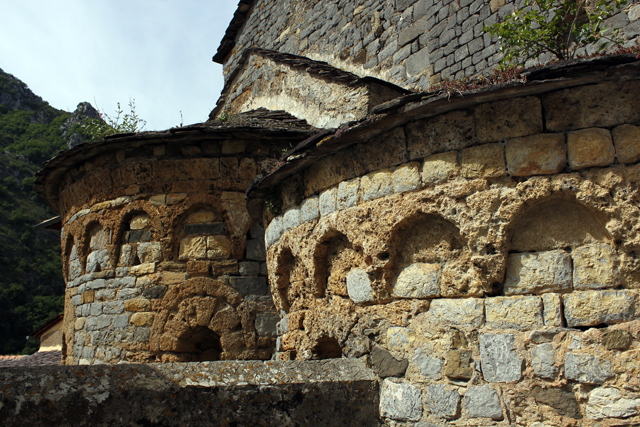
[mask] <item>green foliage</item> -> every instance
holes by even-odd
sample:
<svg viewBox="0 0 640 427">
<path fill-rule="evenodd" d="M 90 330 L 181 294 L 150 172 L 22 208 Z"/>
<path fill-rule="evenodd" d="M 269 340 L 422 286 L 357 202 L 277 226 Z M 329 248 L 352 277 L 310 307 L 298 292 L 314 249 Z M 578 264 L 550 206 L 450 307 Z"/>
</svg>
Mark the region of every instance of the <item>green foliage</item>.
<svg viewBox="0 0 640 427">
<path fill-rule="evenodd" d="M 5 105 L 0 105 L 0 272 L 0 354 L 30 354 L 38 349 L 38 340 L 25 340 L 30 335 L 46 321 L 63 311 L 64 285 L 60 255 L 61 251 L 59 235 L 54 232 L 33 229 L 34 225 L 55 215 L 44 203 L 38 200 L 33 191 L 35 179 L 34 174 L 41 166 L 42 162 L 66 147 L 67 143 L 61 135 L 60 127 L 71 114 L 54 109 L 34 96 L 20 99 L 20 104 L 30 111 L 12 109 Z M 22 83 L 0 71 L 0 94 L 8 94 L 14 98 L 24 96 L 24 89 L 17 90 Z"/>
<path fill-rule="evenodd" d="M 577 49 L 599 41 L 599 50 L 605 49 L 609 43 L 619 44 L 618 30 L 609 31 L 601 27 L 604 19 L 614 11 L 614 7 L 619 8 L 627 3 L 627 0 L 599 0 L 590 2 L 586 0 L 526 0 L 524 8 L 506 16 L 504 22 L 483 28 L 493 36 L 498 36 L 504 56 L 502 64 L 507 66 L 522 65 L 529 59 L 536 58 L 544 53 L 550 53 L 560 60 L 571 59 L 575 57 Z"/>
<path fill-rule="evenodd" d="M 265 198 L 265 204 L 270 213 L 274 215 L 280 214 L 282 208 L 282 204 L 280 187 L 273 187 L 269 189 L 267 194 Z"/>
<path fill-rule="evenodd" d="M 101 140 L 110 135 L 121 133 L 133 133 L 141 131 L 146 125 L 146 121 L 140 118 L 137 114 L 135 108 L 135 99 L 129 101 L 129 106 L 130 112 L 124 113 L 120 103 L 117 103 L 116 114 L 113 118 L 104 112 L 100 113 L 101 119 L 88 119 L 79 127 L 85 135 L 89 135 L 91 140 Z"/>
</svg>

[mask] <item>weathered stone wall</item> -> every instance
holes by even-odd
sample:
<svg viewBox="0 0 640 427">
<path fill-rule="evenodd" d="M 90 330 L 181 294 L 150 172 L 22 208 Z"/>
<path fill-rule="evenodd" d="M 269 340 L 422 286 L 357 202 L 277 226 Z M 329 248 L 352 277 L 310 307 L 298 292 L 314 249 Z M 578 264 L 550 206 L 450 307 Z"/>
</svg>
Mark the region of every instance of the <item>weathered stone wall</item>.
<svg viewBox="0 0 640 427">
<path fill-rule="evenodd" d="M 245 209 L 244 190 L 262 169 L 260 162 L 278 155 L 286 144 L 237 139 L 223 140 L 201 138 L 175 142 L 151 141 L 145 145 L 106 152 L 67 169 L 59 189 L 63 224 L 62 234 L 63 260 L 67 285 L 65 303 L 63 361 L 67 364 L 115 363 L 119 361 L 197 361 L 227 359 L 269 359 L 275 342 L 275 324 L 278 320 L 267 285 L 263 228 L 249 217 Z"/>
<path fill-rule="evenodd" d="M 358 360 L 314 362 L 216 362 L 97 366 L 6 368 L 0 370 L 0 424 L 6 427 L 31 426 L 194 426 L 380 426 L 378 418 L 378 384 L 373 373 Z"/>
<path fill-rule="evenodd" d="M 496 66 L 502 56 L 496 39 L 483 31 L 483 27 L 497 22 L 514 11 L 514 7 L 522 8 L 525 1 L 485 0 L 397 0 L 393 1 L 377 0 L 358 1 L 344 0 L 325 0 L 310 2 L 302 0 L 290 0 L 280 1 L 256 0 L 235 39 L 235 45 L 224 61 L 224 74 L 227 79 L 236 68 L 246 48 L 256 47 L 304 56 L 362 76 L 373 76 L 408 89 L 427 90 L 430 85 L 446 78 L 457 79 L 485 72 Z M 640 34 L 640 6 L 633 0 L 627 8 L 606 21 L 606 25 L 622 28 L 625 38 L 634 39 Z M 246 80 L 254 79 L 259 71 L 255 69 L 255 75 L 247 75 Z M 230 93 L 230 101 L 243 93 Z"/>
<path fill-rule="evenodd" d="M 557 426 L 634 425 L 640 422 L 640 265 L 638 258 L 640 155 L 640 81 L 635 73 L 622 79 L 535 94 L 524 85 L 518 98 L 516 90 L 470 108 L 456 109 L 455 104 L 473 103 L 464 97 L 451 101 L 450 112 L 421 119 L 413 114 L 410 122 L 317 161 L 282 185 L 283 213 L 270 221 L 266 233 L 268 267 L 272 296 L 283 317 L 279 325 L 278 358 L 299 360 L 365 356 L 381 379 L 380 413 L 387 425 L 410 421 L 425 425 L 488 425 Z M 301 195 L 290 194 L 297 185 Z"/>
<path fill-rule="evenodd" d="M 212 116 L 217 116 L 217 111 L 224 111 L 228 114 L 236 114 L 260 108 L 264 108 L 275 111 L 283 109 L 295 116 L 318 128 L 336 128 L 343 124 L 364 118 L 374 106 L 403 95 L 404 91 L 377 82 L 363 81 L 351 73 L 347 73 L 324 66 L 312 73 L 309 69 L 314 65 L 312 61 L 297 57 L 293 58 L 273 52 L 257 50 L 245 52 L 247 57 L 236 75 L 227 84 Z"/>
</svg>

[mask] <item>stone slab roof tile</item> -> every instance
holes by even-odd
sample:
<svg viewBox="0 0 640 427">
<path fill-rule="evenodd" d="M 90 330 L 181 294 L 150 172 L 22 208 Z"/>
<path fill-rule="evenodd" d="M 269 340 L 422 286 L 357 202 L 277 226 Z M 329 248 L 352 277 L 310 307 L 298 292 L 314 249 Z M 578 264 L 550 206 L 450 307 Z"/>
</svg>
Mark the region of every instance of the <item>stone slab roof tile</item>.
<svg viewBox="0 0 640 427">
<path fill-rule="evenodd" d="M 61 350 L 54 350 L 52 351 L 48 351 L 38 352 L 28 356 L 0 356 L 0 368 L 13 367 L 29 367 L 40 366 L 61 365 Z"/>
</svg>

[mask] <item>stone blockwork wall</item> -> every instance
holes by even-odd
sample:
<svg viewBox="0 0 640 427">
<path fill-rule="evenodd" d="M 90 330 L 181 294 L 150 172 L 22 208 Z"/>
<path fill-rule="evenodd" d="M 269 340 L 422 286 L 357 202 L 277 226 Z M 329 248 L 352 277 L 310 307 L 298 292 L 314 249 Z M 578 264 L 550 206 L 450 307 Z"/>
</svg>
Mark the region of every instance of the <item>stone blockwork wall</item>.
<svg viewBox="0 0 640 427">
<path fill-rule="evenodd" d="M 364 118 L 374 106 L 398 97 L 405 93 L 400 90 L 377 82 L 363 81 L 356 76 L 307 59 L 264 50 L 246 51 L 247 58 L 236 76 L 227 83 L 216 108 L 212 113 L 212 117 L 224 109 L 229 115 L 262 108 L 273 110 L 284 110 L 318 128 L 336 128 L 343 124 Z"/>
<path fill-rule="evenodd" d="M 375 376 L 361 361 L 352 360 L 290 363 L 250 361 L 153 364 L 125 364 L 106 366 L 60 366 L 0 369 L 0 424 L 6 427 L 93 426 L 177 426 L 203 427 L 216 426 L 313 426 L 324 427 L 380 425 L 377 408 L 379 388 Z"/>
<path fill-rule="evenodd" d="M 246 20 L 235 39 L 235 46 L 224 60 L 225 79 L 236 69 L 245 49 L 252 47 L 274 50 L 307 57 L 362 76 L 373 76 L 393 83 L 405 88 L 421 91 L 428 89 L 430 85 L 446 78 L 455 79 L 477 75 L 495 67 L 501 58 L 497 41 L 483 31 L 483 27 L 497 22 L 514 11 L 514 7 L 523 8 L 523 0 L 514 2 L 502 0 L 365 0 L 324 0 L 312 2 L 301 0 L 270 1 L 256 0 Z M 633 0 L 627 8 L 609 19 L 605 24 L 621 28 L 628 39 L 635 39 L 640 33 L 640 6 Z M 232 93 L 229 102 L 242 93 Z"/>
<path fill-rule="evenodd" d="M 640 422 L 640 263 L 638 256 L 640 157 L 640 80 L 614 81 L 550 91 L 509 97 L 425 118 L 413 116 L 410 122 L 319 160 L 283 184 L 283 214 L 272 219 L 266 231 L 267 257 L 272 296 L 283 317 L 279 325 L 278 351 L 280 360 L 365 357 L 381 379 L 380 414 L 389 426 L 421 421 L 417 425 L 461 425 L 576 426 L 634 425 Z M 299 187 L 303 201 L 297 204 L 289 189 Z"/>
<path fill-rule="evenodd" d="M 67 364 L 114 363 L 121 361 L 196 361 L 226 359 L 269 359 L 275 342 L 275 324 L 278 319 L 267 285 L 263 228 L 249 217 L 245 209 L 244 191 L 262 169 L 263 160 L 270 161 L 282 151 L 284 143 L 255 140 L 201 138 L 178 142 L 152 141 L 137 147 L 106 152 L 67 169 L 60 186 L 60 203 L 63 221 L 62 237 L 63 261 L 67 286 L 65 304 L 63 360 Z"/>
</svg>

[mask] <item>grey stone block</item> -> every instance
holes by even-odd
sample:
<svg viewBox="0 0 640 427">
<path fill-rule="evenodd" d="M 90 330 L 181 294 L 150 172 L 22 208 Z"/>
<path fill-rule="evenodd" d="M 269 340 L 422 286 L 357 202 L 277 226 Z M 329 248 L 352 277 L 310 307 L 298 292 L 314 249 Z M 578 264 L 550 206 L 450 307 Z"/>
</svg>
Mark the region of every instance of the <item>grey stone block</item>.
<svg viewBox="0 0 640 427">
<path fill-rule="evenodd" d="M 242 275 L 256 275 L 260 274 L 260 264 L 259 262 L 249 261 L 239 262 L 239 273 Z"/>
<path fill-rule="evenodd" d="M 129 322 L 129 314 L 121 314 L 123 315 L 118 315 L 113 317 L 113 321 L 112 323 L 115 328 L 124 328 L 128 326 Z"/>
<path fill-rule="evenodd" d="M 506 382 L 519 381 L 522 377 L 522 373 L 524 360 L 517 355 L 514 347 L 515 339 L 514 334 L 482 334 L 480 337 L 480 353 L 482 361 L 482 372 L 486 381 L 493 382 Z"/>
<path fill-rule="evenodd" d="M 69 264 L 68 279 L 72 281 L 77 278 L 81 276 L 82 272 L 82 266 L 79 260 L 77 259 L 69 262 Z"/>
<path fill-rule="evenodd" d="M 429 64 L 429 56 L 427 48 L 423 48 L 410 56 L 405 64 L 408 75 L 415 75 L 419 74 L 427 68 Z"/>
<path fill-rule="evenodd" d="M 288 210 L 284 213 L 283 218 L 283 228 L 285 232 L 300 225 L 300 212 L 298 208 L 293 208 Z"/>
<path fill-rule="evenodd" d="M 427 350 L 422 348 L 417 348 L 412 362 L 417 365 L 420 371 L 421 375 L 431 379 L 438 380 L 442 377 L 442 371 L 444 360 L 439 358 L 433 357 L 428 356 Z"/>
<path fill-rule="evenodd" d="M 78 305 L 79 307 L 82 303 L 82 296 L 80 295 L 76 295 L 71 298 L 71 300 L 72 304 L 77 307 Z"/>
<path fill-rule="evenodd" d="M 148 342 L 150 337 L 150 328 L 148 327 L 137 327 L 134 332 L 133 341 L 138 343 L 143 342 Z"/>
<path fill-rule="evenodd" d="M 463 45 L 463 46 L 455 51 L 455 61 L 458 62 L 462 61 L 463 59 L 469 55 L 469 50 L 467 45 Z"/>
<path fill-rule="evenodd" d="M 345 209 L 356 205 L 358 201 L 359 197 L 358 190 L 359 192 L 360 179 L 356 178 L 348 181 L 342 182 L 339 184 L 337 192 L 337 209 Z"/>
<path fill-rule="evenodd" d="M 608 379 L 613 377 L 611 362 L 606 360 L 602 360 L 591 354 L 578 354 L 568 353 L 566 359 L 564 366 L 565 370 L 565 378 L 577 381 L 581 383 L 592 384 L 602 384 Z"/>
<path fill-rule="evenodd" d="M 502 409 L 499 397 L 496 391 L 490 386 L 490 385 L 486 384 L 485 385 L 472 387 L 465 393 L 464 400 L 464 405 L 467 417 L 489 418 L 496 420 L 501 420 L 503 417 Z"/>
<path fill-rule="evenodd" d="M 318 196 L 314 196 L 305 200 L 301 203 L 300 210 L 300 222 L 302 223 L 313 220 L 319 217 L 320 213 L 319 208 L 319 200 Z"/>
<path fill-rule="evenodd" d="M 422 408 L 421 393 L 420 389 L 409 384 L 397 383 L 387 379 L 383 382 L 380 394 L 380 416 L 401 421 L 417 421 L 421 418 L 422 412 Z"/>
<path fill-rule="evenodd" d="M 545 343 L 535 346 L 531 351 L 531 359 L 535 374 L 543 378 L 547 378 L 551 379 L 555 378 L 558 372 L 558 368 L 554 364 L 554 358 L 555 352 L 551 343 Z"/>
<path fill-rule="evenodd" d="M 90 315 L 93 316 L 98 316 L 102 314 L 102 303 L 93 303 L 91 304 L 91 308 Z"/>
<path fill-rule="evenodd" d="M 132 288 L 127 288 L 123 289 L 120 289 L 117 296 L 118 299 L 123 300 L 130 299 L 140 295 L 141 292 L 140 289 Z"/>
<path fill-rule="evenodd" d="M 250 237 L 253 239 L 264 239 L 265 234 L 265 230 L 259 223 L 255 223 L 250 229 Z"/>
<path fill-rule="evenodd" d="M 484 299 L 466 298 L 455 299 L 441 298 L 432 301 L 428 312 L 431 321 L 453 326 L 464 326 L 477 328 L 483 324 L 485 319 L 484 314 Z"/>
<path fill-rule="evenodd" d="M 255 327 L 256 331 L 259 336 L 268 337 L 277 337 L 277 326 L 280 319 L 279 315 L 274 312 L 260 312 L 256 314 Z"/>
<path fill-rule="evenodd" d="M 337 209 L 337 188 L 332 188 L 321 193 L 319 197 L 319 210 L 321 215 L 325 216 L 336 211 Z"/>
<path fill-rule="evenodd" d="M 427 23 L 427 19 L 423 18 L 418 20 L 411 25 L 400 32 L 398 38 L 398 46 L 404 46 L 408 43 L 416 39 L 421 35 L 428 31 Z"/>
<path fill-rule="evenodd" d="M 373 301 L 373 293 L 369 276 L 363 269 L 357 268 L 353 268 L 346 276 L 346 283 L 349 296 L 355 303 L 364 303 Z"/>
<path fill-rule="evenodd" d="M 266 295 L 269 289 L 265 277 L 237 277 L 233 276 L 229 279 L 232 287 L 237 291 L 244 295 Z"/>
<path fill-rule="evenodd" d="M 460 396 L 456 389 L 450 389 L 444 384 L 437 384 L 428 386 L 427 391 L 427 403 L 431 413 L 439 418 L 452 419 L 458 417 L 459 411 Z"/>
<path fill-rule="evenodd" d="M 267 248 L 277 242 L 283 234 L 283 230 L 282 217 L 278 216 L 273 219 L 267 228 L 265 234 L 265 241 Z"/>
<path fill-rule="evenodd" d="M 375 371 L 380 378 L 395 377 L 399 377 L 403 376 L 408 366 L 408 361 L 405 359 L 399 360 L 393 357 L 390 352 L 379 346 L 374 346 L 371 352 L 371 362 Z"/>
<path fill-rule="evenodd" d="M 103 304 L 103 306 L 102 310 L 104 314 L 119 314 L 123 313 L 124 309 L 124 302 L 122 301 L 108 301 Z"/>
<path fill-rule="evenodd" d="M 158 299 L 163 297 L 167 289 L 167 286 L 161 285 L 156 285 L 145 289 L 142 294 L 145 298 L 150 299 Z"/>
<path fill-rule="evenodd" d="M 107 284 L 107 281 L 103 279 L 99 279 L 88 282 L 87 283 L 87 287 L 95 290 L 98 289 L 102 289 L 106 288 Z"/>
<path fill-rule="evenodd" d="M 572 279 L 571 258 L 569 254 L 561 250 L 544 252 L 515 254 L 509 255 L 507 262 L 507 272 L 504 286 L 506 295 L 527 294 L 546 292 L 572 291 Z"/>
<path fill-rule="evenodd" d="M 426 298 L 439 296 L 440 290 L 438 283 L 441 271 L 441 264 L 415 263 L 405 268 L 400 272 L 393 290 L 395 295 L 399 297 L 412 298 Z"/>
<path fill-rule="evenodd" d="M 247 241 L 246 254 L 246 259 L 254 261 L 266 261 L 266 253 L 264 245 L 262 240 L 255 239 L 251 239 Z"/>
</svg>

